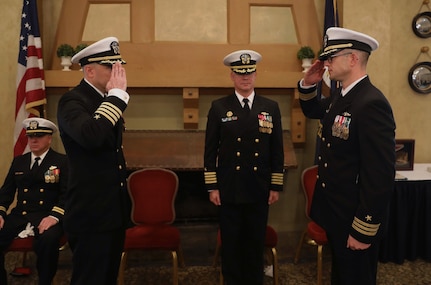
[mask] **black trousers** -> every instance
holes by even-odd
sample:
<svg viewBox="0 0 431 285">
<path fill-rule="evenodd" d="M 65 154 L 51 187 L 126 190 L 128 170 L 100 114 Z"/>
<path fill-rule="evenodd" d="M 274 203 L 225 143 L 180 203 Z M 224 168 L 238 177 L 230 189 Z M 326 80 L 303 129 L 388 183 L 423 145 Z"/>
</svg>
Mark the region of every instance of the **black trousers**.
<svg viewBox="0 0 431 285">
<path fill-rule="evenodd" d="M 67 233 L 70 247 L 73 253 L 72 264 L 73 262 L 73 270 L 72 274 L 71 285 L 82 285 L 86 284 L 97 285 L 116 285 L 121 257 L 122 252 L 124 247 L 125 233 L 124 229 L 114 231 L 95 233 Z"/>
<path fill-rule="evenodd" d="M 220 228 L 222 244 L 221 254 L 222 262 L 222 271 L 226 284 L 231 285 L 262 285 L 264 276 L 264 245 L 267 221 L 268 217 L 268 205 L 266 200 L 258 203 L 236 204 L 223 203 L 220 207 Z"/>
<path fill-rule="evenodd" d="M 59 246 L 60 240 L 63 234 L 63 228 L 61 223 L 57 224 L 42 233 L 44 234 L 39 235 L 37 227 L 39 224 L 41 219 L 32 220 L 31 223 L 34 227 L 35 238 L 33 245 L 33 249 L 37 257 L 37 264 L 36 264 L 39 280 L 39 285 L 51 285 L 57 270 L 59 254 Z M 6 217 L 4 227 L 0 231 L 0 284 L 7 284 L 7 273 L 5 269 L 5 263 L 4 252 L 19 233 L 26 228 L 26 226 L 29 221 L 25 216 L 12 214 Z"/>
<path fill-rule="evenodd" d="M 375 285 L 376 281 L 379 249 L 379 242 L 372 244 L 367 250 L 352 250 L 346 247 L 348 235 L 349 233 L 347 229 L 343 232 L 327 232 L 328 239 L 331 250 L 332 256 L 331 285 Z"/>
</svg>

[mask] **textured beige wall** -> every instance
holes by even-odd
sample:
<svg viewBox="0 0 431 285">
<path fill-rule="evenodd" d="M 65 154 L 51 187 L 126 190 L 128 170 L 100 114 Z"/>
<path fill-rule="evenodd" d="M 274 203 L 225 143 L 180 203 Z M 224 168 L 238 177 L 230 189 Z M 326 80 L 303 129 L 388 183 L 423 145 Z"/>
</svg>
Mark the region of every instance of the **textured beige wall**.
<svg viewBox="0 0 431 285">
<path fill-rule="evenodd" d="M 427 128 L 427 124 L 431 118 L 429 107 L 431 103 L 431 94 L 425 95 L 414 92 L 408 84 L 408 73 L 411 67 L 415 64 L 422 46 L 431 46 L 431 40 L 417 37 L 413 32 L 411 27 L 413 18 L 418 12 L 422 2 L 418 1 L 414 3 L 408 0 L 392 1 L 388 0 L 376 1 L 364 1 L 359 4 L 357 1 L 344 0 L 344 27 L 355 29 L 368 33 L 380 41 L 380 47 L 371 57 L 368 70 L 370 77 L 374 84 L 382 90 L 392 105 L 397 126 L 396 137 L 400 139 L 407 138 L 415 139 L 415 162 L 431 162 L 431 149 L 429 145 L 430 134 Z M 422 54 L 417 61 L 431 61 L 431 54 Z M 422 11 L 426 11 L 425 7 Z"/>
<path fill-rule="evenodd" d="M 2 134 L 0 137 L 0 183 L 3 183 L 3 178 L 6 174 L 11 160 L 13 156 L 13 134 L 15 110 L 16 68 L 17 62 L 18 46 L 22 1 L 5 1 L 0 4 L 0 19 L 2 19 L 2 23 L 0 26 L 0 33 L 2 36 L 0 43 L 0 49 L 2 53 L 1 57 L 2 63 L 0 66 L 0 105 L 1 109 L 0 116 L 0 120 L 2 127 Z"/>
<path fill-rule="evenodd" d="M 421 47 L 431 43 L 429 39 L 422 39 L 415 36 L 411 29 L 411 22 L 419 9 L 421 2 L 413 3 L 407 0 L 392 1 L 388 0 L 377 1 L 371 0 L 356 1 L 352 0 L 344 0 L 343 15 L 344 27 L 358 30 L 370 34 L 378 39 L 381 46 L 371 57 L 368 70 L 372 82 L 384 92 L 392 105 L 397 123 L 397 138 L 414 138 L 416 142 L 415 162 L 431 162 L 431 150 L 428 146 L 428 142 L 431 136 L 426 127 L 431 115 L 428 108 L 431 104 L 431 95 L 420 95 L 410 89 L 407 79 L 408 70 L 415 64 Z M 1 157 L 0 162 L 0 184 L 7 172 L 12 157 L 13 141 L 13 132 L 15 101 L 15 86 L 17 51 L 20 17 L 22 1 L 10 1 L 6 4 L 0 4 L 0 17 L 3 22 L 0 26 L 2 38 L 0 45 L 3 63 L 0 67 L 0 105 L 2 109 L 0 113 L 0 120 L 3 124 L 2 133 L 0 140 Z M 303 198 L 298 182 L 301 170 L 312 162 L 314 150 L 314 135 L 316 127 L 316 122 L 308 119 L 308 139 L 305 148 L 295 149 L 299 166 L 297 170 L 290 171 L 286 183 L 286 191 L 282 194 L 281 201 L 271 208 L 270 217 L 270 222 L 281 230 L 301 230 L 305 221 L 304 217 Z M 43 1 L 45 27 L 44 31 L 43 46 L 53 50 L 52 44 L 55 36 L 55 30 L 62 1 Z M 55 107 L 58 97 L 48 98 L 48 114 L 49 118 L 55 118 Z M 323 20 L 323 1 L 315 0 L 320 24 Z M 160 117 L 152 118 L 145 118 L 152 124 L 158 124 L 163 118 L 163 112 Z M 47 61 L 50 57 L 46 49 L 44 54 L 45 66 L 50 66 Z M 419 61 L 430 61 L 429 55 L 423 55 Z M 140 98 L 136 101 L 149 102 L 150 98 Z M 176 123 L 174 119 L 168 118 L 172 125 Z M 181 112 L 175 107 L 174 112 Z M 134 117 L 130 120 L 140 120 Z M 200 123 L 202 129 L 203 118 Z M 204 104 L 210 104 L 205 100 Z"/>
</svg>

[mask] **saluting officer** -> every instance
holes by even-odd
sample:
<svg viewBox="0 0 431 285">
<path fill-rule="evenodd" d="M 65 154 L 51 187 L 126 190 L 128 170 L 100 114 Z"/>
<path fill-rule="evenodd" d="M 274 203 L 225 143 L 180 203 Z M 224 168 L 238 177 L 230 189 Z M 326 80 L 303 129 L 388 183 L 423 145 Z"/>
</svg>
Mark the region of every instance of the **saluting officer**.
<svg viewBox="0 0 431 285">
<path fill-rule="evenodd" d="M 57 131 L 57 126 L 50 121 L 42 118 L 28 118 L 23 121 L 23 127 L 26 131 L 30 152 L 16 157 L 13 160 L 3 185 L 0 189 L 0 284 L 7 284 L 7 277 L 4 265 L 4 251 L 11 243 L 15 237 L 35 236 L 34 243 L 34 250 L 37 256 L 37 268 L 40 285 L 50 285 L 56 273 L 59 254 L 59 245 L 63 232 L 62 222 L 64 214 L 64 201 L 67 189 L 67 181 L 68 169 L 66 156 L 51 149 L 52 134 Z M 17 199 L 15 208 L 7 215 L 7 210 L 14 200 L 15 194 Z"/>
<path fill-rule="evenodd" d="M 322 53 L 299 83 L 300 101 L 304 114 L 308 117 L 322 120 L 322 129 L 320 133 L 320 150 L 318 158 L 318 177 L 311 209 L 311 217 L 326 230 L 332 253 L 332 284 L 348 284 L 369 285 L 376 284 L 376 279 L 379 243 L 384 232 L 389 201 L 393 190 L 395 169 L 395 124 L 391 107 L 384 95 L 371 82 L 367 74 L 366 67 L 370 53 L 378 48 L 378 41 L 365 34 L 342 28 L 329 28 L 325 36 L 326 42 Z M 331 80 L 338 80 L 341 85 L 341 91 L 326 99 L 318 100 L 316 94 L 316 83 L 321 80 L 325 65 L 328 69 Z"/>
<path fill-rule="evenodd" d="M 261 54 L 251 50 L 240 50 L 231 53 L 224 58 L 224 64 L 231 69 L 230 77 L 235 89 L 235 93 L 212 102 L 208 115 L 206 130 L 204 162 L 205 185 L 211 202 L 220 207 L 220 227 L 222 243 L 222 272 L 227 284 L 263 284 L 263 263 L 264 243 L 269 206 L 278 200 L 280 192 L 283 188 L 283 170 L 284 161 L 281 116 L 277 102 L 256 94 L 254 89 L 257 72 L 256 65 L 261 59 Z"/>
<path fill-rule="evenodd" d="M 72 63 L 79 63 L 83 71 L 84 78 L 79 85 L 63 95 L 58 104 L 58 120 L 61 137 L 70 162 L 70 178 L 64 223 L 70 246 L 73 252 L 73 270 L 71 284 L 97 284 L 112 285 L 116 284 L 120 260 L 125 238 L 125 230 L 130 220 L 130 200 L 126 186 L 126 170 L 124 156 L 122 150 L 122 135 L 124 128 L 124 122 L 122 115 L 128 105 L 129 95 L 126 91 L 127 87 L 126 71 L 122 66 L 125 62 L 121 57 L 119 44 L 117 38 L 109 37 L 92 44 L 75 55 L 72 59 Z"/>
</svg>

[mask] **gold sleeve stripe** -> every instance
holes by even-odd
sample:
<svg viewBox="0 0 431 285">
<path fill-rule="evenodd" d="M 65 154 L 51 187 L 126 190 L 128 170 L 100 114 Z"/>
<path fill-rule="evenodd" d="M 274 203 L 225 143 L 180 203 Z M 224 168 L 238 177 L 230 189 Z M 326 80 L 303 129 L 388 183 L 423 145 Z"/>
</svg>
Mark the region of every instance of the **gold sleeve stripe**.
<svg viewBox="0 0 431 285">
<path fill-rule="evenodd" d="M 115 125 L 116 124 L 116 120 L 109 116 L 108 114 L 104 113 L 105 112 L 101 110 L 97 110 L 96 114 L 97 113 L 101 115 L 107 119 L 113 124 L 111 125 Z"/>
<path fill-rule="evenodd" d="M 278 185 L 283 185 L 283 173 L 272 173 L 271 182 L 271 184 Z"/>
<path fill-rule="evenodd" d="M 56 212 L 62 215 L 64 215 L 64 211 L 65 213 L 64 209 L 60 208 L 61 207 L 54 206 L 52 210 L 54 212 Z"/>
<path fill-rule="evenodd" d="M 105 102 L 103 103 L 102 104 L 102 105 L 106 105 L 107 107 L 111 109 L 116 113 L 117 113 L 119 117 L 123 114 L 122 113 L 121 109 L 120 109 L 115 105 L 109 102 Z"/>
<path fill-rule="evenodd" d="M 121 116 L 122 115 L 122 111 L 117 107 L 111 103 L 107 102 L 103 102 L 99 108 L 97 109 L 95 113 L 103 116 L 109 120 L 114 126 L 118 120 Z"/>
<path fill-rule="evenodd" d="M 307 101 L 312 99 L 317 96 L 317 92 L 313 92 L 305 94 L 303 93 L 299 93 L 299 98 L 304 101 Z"/>
<path fill-rule="evenodd" d="M 0 206 L 0 211 L 8 212 L 7 211 L 7 210 L 4 206 Z"/>
<path fill-rule="evenodd" d="M 98 111 L 96 112 L 100 114 L 109 120 L 114 126 L 115 124 L 116 123 L 118 119 L 114 118 L 116 117 L 111 116 L 111 114 L 107 112 L 105 111 L 107 110 L 100 110 L 102 109 L 96 110 Z"/>
<path fill-rule="evenodd" d="M 204 175 L 205 180 L 205 184 L 212 184 L 217 183 L 217 179 L 216 172 L 205 172 Z"/>
<path fill-rule="evenodd" d="M 380 222 L 379 224 L 370 224 L 363 221 L 355 217 L 353 223 L 352 222 L 352 227 L 358 232 L 364 235 L 369 236 L 375 236 L 380 226 Z"/>
<path fill-rule="evenodd" d="M 122 113 L 120 109 L 111 103 L 107 102 L 103 102 L 105 103 L 102 103 L 98 110 L 104 110 L 108 113 L 113 115 L 111 116 L 118 119 L 121 115 Z"/>
<path fill-rule="evenodd" d="M 111 110 L 113 109 L 106 108 L 102 108 L 105 106 L 101 106 L 98 110 L 105 113 L 107 115 L 111 118 L 115 120 L 118 120 L 119 116 L 119 114 L 117 113 L 115 113 Z"/>
</svg>

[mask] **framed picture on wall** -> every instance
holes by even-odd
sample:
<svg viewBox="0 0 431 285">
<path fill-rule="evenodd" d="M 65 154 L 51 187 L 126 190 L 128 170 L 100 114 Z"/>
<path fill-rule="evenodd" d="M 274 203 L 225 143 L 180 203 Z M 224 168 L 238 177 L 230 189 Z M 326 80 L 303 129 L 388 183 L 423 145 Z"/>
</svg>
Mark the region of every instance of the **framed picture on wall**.
<svg viewBox="0 0 431 285">
<path fill-rule="evenodd" d="M 396 154 L 396 164 L 395 166 L 396 170 L 413 170 L 414 160 L 414 154 L 415 140 L 413 139 L 396 139 L 396 144 L 395 148 Z"/>
</svg>

